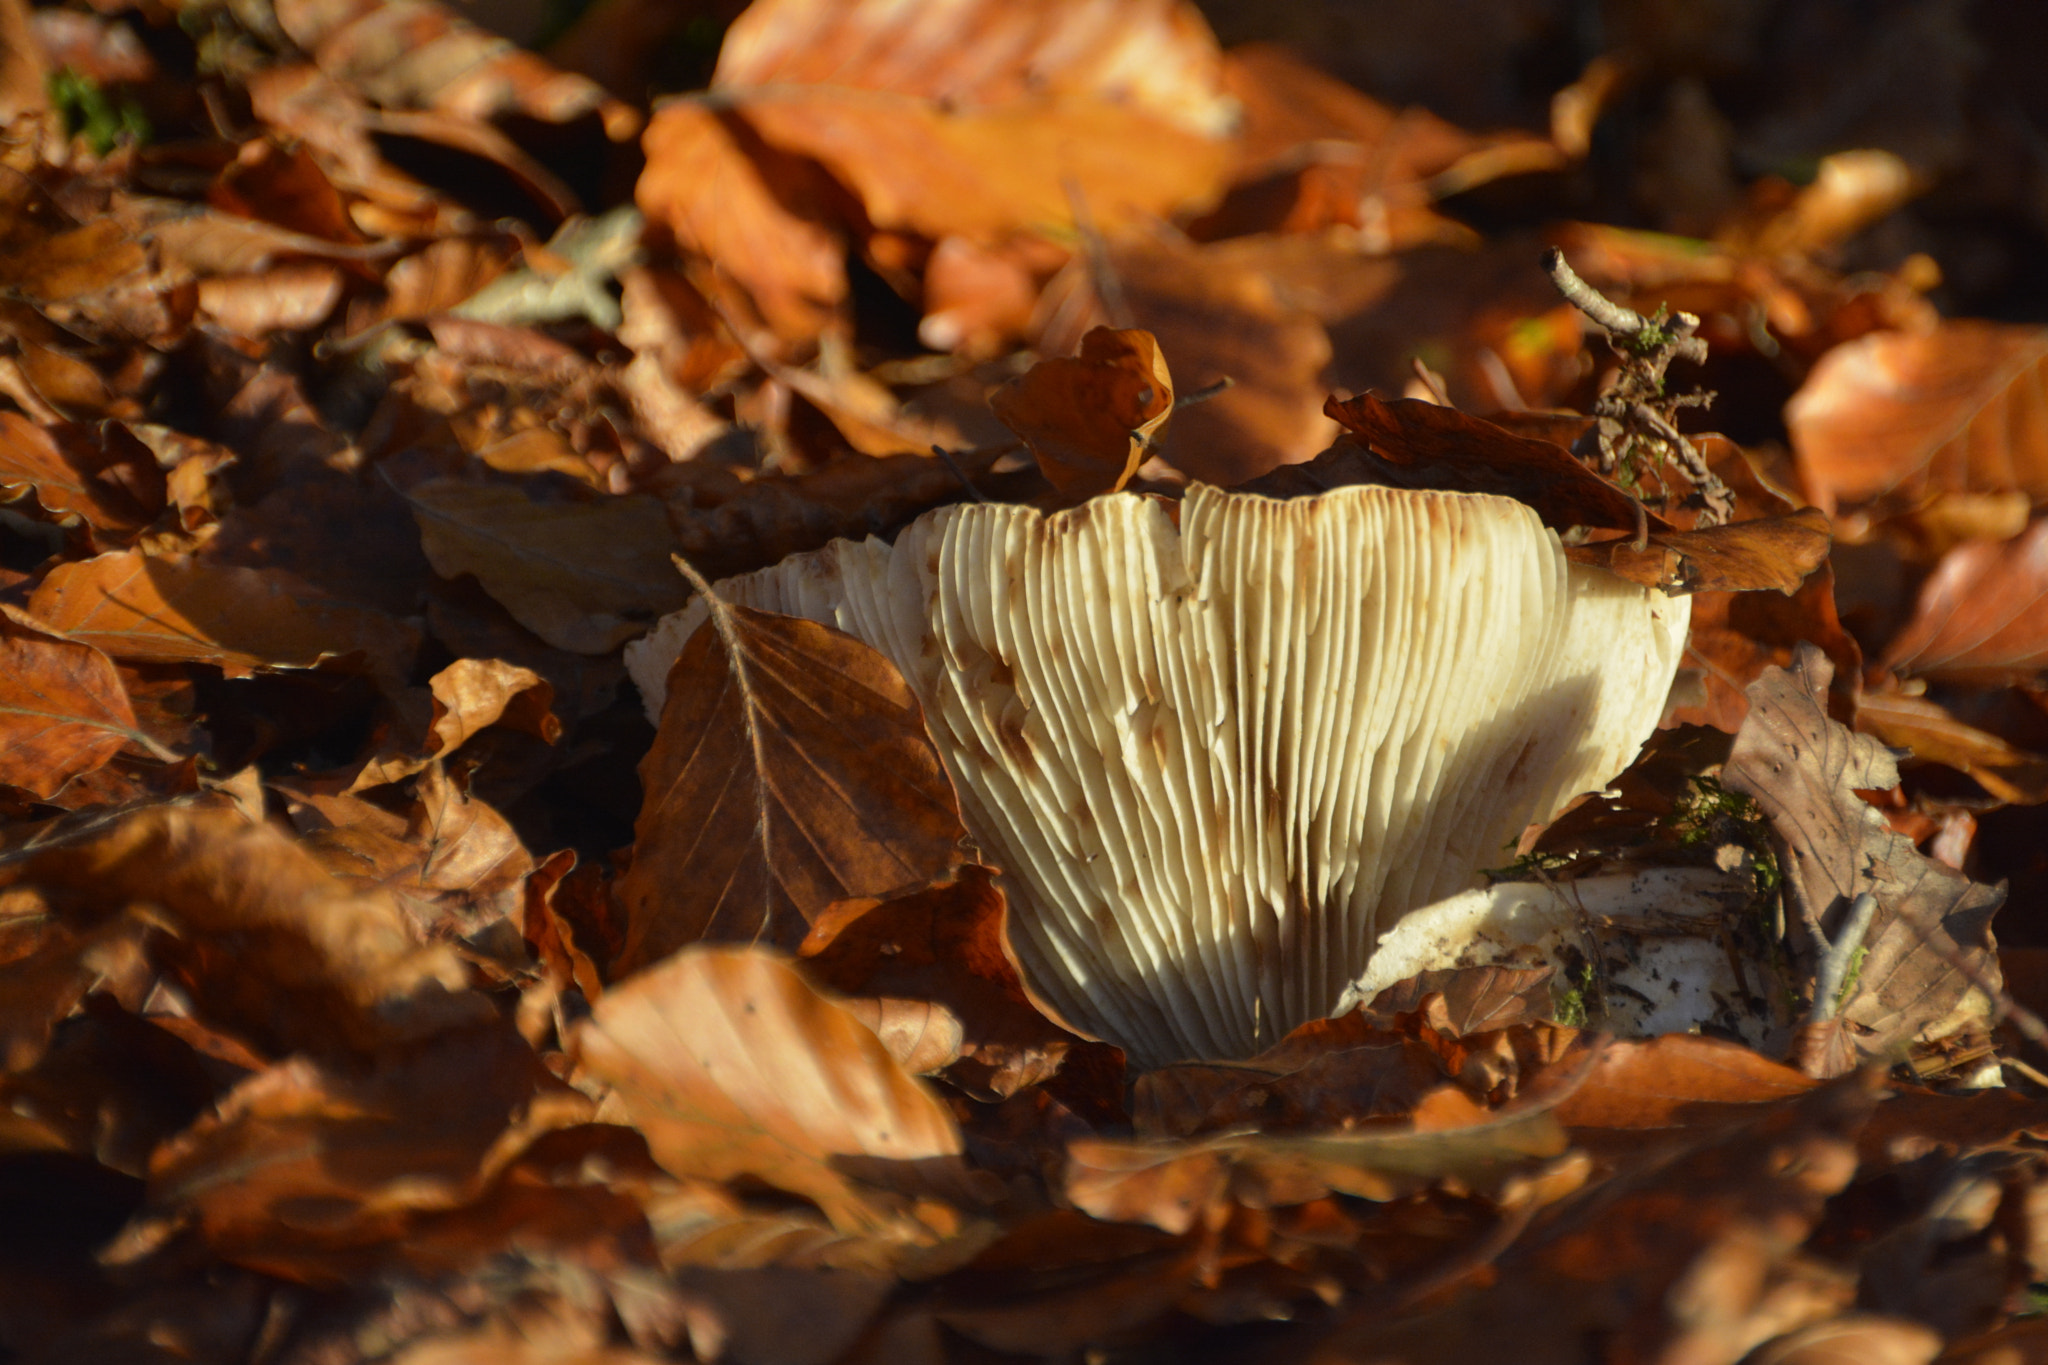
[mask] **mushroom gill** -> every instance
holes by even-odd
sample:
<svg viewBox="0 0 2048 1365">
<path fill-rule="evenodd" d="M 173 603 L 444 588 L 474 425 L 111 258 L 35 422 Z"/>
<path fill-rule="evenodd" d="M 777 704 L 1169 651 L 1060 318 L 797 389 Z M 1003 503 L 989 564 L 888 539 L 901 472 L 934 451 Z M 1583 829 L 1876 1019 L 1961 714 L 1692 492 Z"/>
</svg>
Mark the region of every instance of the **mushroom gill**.
<svg viewBox="0 0 2048 1365">
<path fill-rule="evenodd" d="M 1556 537 L 1523 504 L 1493 496 L 1355 486 L 1288 502 L 1196 486 L 1177 507 L 1122 493 L 1050 516 L 1019 506 L 956 506 L 924 515 L 891 544 L 840 542 L 717 586 L 730 602 L 833 624 L 887 655 L 915 690 L 983 857 L 1003 870 L 1015 948 L 1032 988 L 1071 1025 L 1124 1047 L 1138 1065 L 1248 1055 L 1332 1008 L 1400 914 L 1470 886 L 1480 868 L 1510 861 L 1518 832 L 1620 772 L 1656 725 L 1685 641 L 1689 604 L 1567 562 Z M 696 602 L 627 651 L 634 678 L 658 717 L 668 666 L 706 613 Z"/>
</svg>

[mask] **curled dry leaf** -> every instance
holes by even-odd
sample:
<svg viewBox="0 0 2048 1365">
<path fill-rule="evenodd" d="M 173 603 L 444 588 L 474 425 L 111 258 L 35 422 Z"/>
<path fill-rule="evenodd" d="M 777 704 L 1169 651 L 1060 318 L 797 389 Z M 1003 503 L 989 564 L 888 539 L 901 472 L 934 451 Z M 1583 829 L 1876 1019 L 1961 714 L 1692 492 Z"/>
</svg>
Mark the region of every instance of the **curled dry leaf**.
<svg viewBox="0 0 2048 1365">
<path fill-rule="evenodd" d="M 1657 1039 L 1609 1042 L 1593 1062 L 1584 1082 L 1558 1107 L 1559 1120 L 1573 1129 L 1641 1130 L 1697 1128 L 1758 1111 L 1754 1107 L 1793 1099 L 1811 1090 L 1818 1083 L 1801 1072 L 1733 1042 L 1691 1034 L 1671 1034 Z"/>
<path fill-rule="evenodd" d="M 1164 434 L 1159 454 L 1190 478 L 1229 488 L 1280 465 L 1309 459 L 1327 446 L 1337 430 L 1323 411 L 1333 347 L 1322 325 L 1232 242 L 1198 245 L 1163 231 L 1127 236 L 1109 248 L 1110 264 L 1134 323 L 1152 332 L 1186 392 L 1229 381 L 1231 388 L 1177 412 Z M 1076 344 L 1078 332 L 1104 317 L 1091 267 L 1078 259 L 1048 284 L 1040 304 L 1039 350 L 1058 355 Z"/>
<path fill-rule="evenodd" d="M 0 603 L 0 781 L 44 798 L 53 796 L 75 777 L 98 769 L 130 742 L 149 743 L 137 733 L 136 716 L 115 664 L 100 650 L 57 634 L 17 608 Z"/>
<path fill-rule="evenodd" d="M 1989 921 L 2006 894 L 1922 855 L 1856 792 L 1898 785 L 1895 761 L 1874 739 L 1853 733 L 1829 718 L 1826 707 L 1833 666 L 1816 646 L 1802 645 L 1792 670 L 1769 668 L 1748 690 L 1751 706 L 1722 773 L 1725 786 L 1755 798 L 1780 838 L 1789 898 L 1787 926 L 1796 960 L 1810 972 L 1846 921 L 1853 901 L 1866 891 L 1877 898 L 1876 917 L 1869 926 L 1859 967 L 1845 982 L 1838 1016 L 1854 1029 L 1853 1045 L 1863 1057 L 1882 1058 L 1917 1040 L 1937 1039 L 1988 1016 L 2000 976 Z"/>
<path fill-rule="evenodd" d="M 1688 531 L 1652 531 L 1646 547 L 1639 551 L 1625 538 L 1567 549 L 1574 562 L 1595 564 L 1634 582 L 1678 592 L 1707 591 L 1736 592 L 1774 590 L 1790 596 L 1827 557 L 1831 541 L 1829 519 L 1815 508 L 1804 508 L 1788 516 L 1755 519 Z"/>
<path fill-rule="evenodd" d="M 1000 420 L 1026 442 L 1048 480 L 1062 496 L 1076 501 L 1123 489 L 1144 459 L 1149 445 L 1173 412 L 1173 385 L 1156 339 L 1147 331 L 1096 328 L 1084 335 L 1076 357 L 1043 360 L 990 395 L 990 404 Z"/>
<path fill-rule="evenodd" d="M 1276 473 L 1275 482 L 1325 477 L 1342 482 L 1345 464 L 1362 463 L 1373 475 L 1370 481 L 1410 488 L 1431 488 L 1501 494 L 1533 507 L 1546 525 L 1562 534 L 1575 528 L 1634 532 L 1675 530 L 1630 494 L 1602 478 L 1551 442 L 1513 434 L 1488 422 L 1430 402 L 1402 398 L 1389 403 L 1367 393 L 1345 402 L 1332 398 L 1325 410 L 1358 439 L 1358 444 L 1342 443 L 1309 469 Z"/>
<path fill-rule="evenodd" d="M 1917 762 L 1939 764 L 1965 774 L 2002 802 L 2027 805 L 2048 801 L 2048 758 L 2019 749 L 2000 737 L 1964 723 L 1933 699 L 1888 692 L 1865 692 L 1858 701 L 1856 727 L 1871 734 L 1888 747 L 1909 751 Z"/>
<path fill-rule="evenodd" d="M 53 520 L 75 515 L 89 526 L 98 542 L 128 543 L 163 512 L 167 498 L 167 480 L 149 448 L 119 422 L 92 427 L 69 423 L 41 427 L 14 413 L 0 413 L 0 499 L 14 504 L 29 496 Z"/>
<path fill-rule="evenodd" d="M 499 659 L 462 658 L 449 665 L 430 680 L 427 699 L 430 711 L 424 733 L 415 732 L 369 759 L 351 785 L 351 791 L 397 781 L 423 769 L 431 760 L 451 755 L 477 733 L 495 724 L 530 734 L 551 744 L 559 738 L 562 726 L 553 711 L 554 686 L 534 670 Z"/>
<path fill-rule="evenodd" d="M 1554 1113 L 1558 1096 L 1560 1092 L 1491 1113 L 1450 1089 L 1443 1093 L 1449 1104 L 1425 1105 L 1403 1128 L 1279 1135 L 1256 1132 L 1172 1142 L 1088 1138 L 1070 1143 L 1062 1193 L 1076 1207 L 1106 1221 L 1146 1222 L 1178 1235 L 1232 1200 L 1257 1208 L 1304 1203 L 1335 1192 L 1376 1201 L 1396 1199 L 1450 1179 L 1470 1188 L 1496 1190 L 1515 1173 L 1567 1150 L 1566 1136 Z"/>
<path fill-rule="evenodd" d="M 2038 328 L 1956 319 L 1924 332 L 1877 332 L 1836 347 L 1820 359 L 1785 411 L 1802 481 L 1814 503 L 1832 515 L 1837 508 L 1863 513 L 1853 529 L 1867 528 L 1871 518 L 1903 513 L 1948 493 L 2023 492 L 2038 506 L 2048 498 L 2048 331 Z"/>
<path fill-rule="evenodd" d="M 540 501 L 514 486 L 434 478 L 404 491 L 420 529 L 421 543 L 436 573 L 447 579 L 469 573 L 523 625 L 551 645 L 580 654 L 605 654 L 643 631 L 659 615 L 680 605 L 688 593 L 669 563 L 676 541 L 661 502 L 645 495 L 602 496 L 576 501 Z"/>
<path fill-rule="evenodd" d="M 946 1007 L 957 1020 L 965 1062 L 948 1079 L 1002 1097 L 1054 1075 L 1073 1048 L 1087 1046 L 1045 1017 L 1029 998 L 1010 949 L 1005 926 L 1007 905 L 990 869 L 970 864 L 952 882 L 887 902 L 855 901 L 832 906 L 818 918 L 800 949 L 808 975 L 845 995 L 899 996 L 931 1001 Z"/>
<path fill-rule="evenodd" d="M 657 1162 L 677 1177 L 722 1180 L 745 1175 L 812 1200 L 843 1230 L 867 1231 L 907 1224 L 880 1192 L 888 1186 L 912 1194 L 944 1190 L 929 1174 L 952 1171 L 963 1144 L 948 1108 L 898 1065 L 867 1026 L 811 988 L 790 963 L 766 950 L 697 944 L 608 991 L 572 1039 L 579 1065 L 590 1077 L 611 1087 L 611 1100 L 646 1137 Z"/>
<path fill-rule="evenodd" d="M 2039 520 L 2018 537 L 2003 543 L 1971 542 L 1949 551 L 1922 585 L 1913 615 L 1885 649 L 1884 664 L 1899 674 L 1967 683 L 1999 684 L 2035 681 L 2048 669 L 2048 520 Z"/>
<path fill-rule="evenodd" d="M 710 619 L 692 636 L 671 669 L 656 742 L 640 767 L 645 801 L 636 828 L 632 862 L 617 891 L 629 923 L 626 945 L 612 969 L 619 976 L 648 966 L 684 945 L 704 939 L 764 941 L 794 949 L 828 905 L 851 898 L 896 896 L 948 879 L 964 860 L 958 806 L 912 691 L 888 660 L 861 642 L 823 625 L 727 605 L 713 598 Z"/>
</svg>

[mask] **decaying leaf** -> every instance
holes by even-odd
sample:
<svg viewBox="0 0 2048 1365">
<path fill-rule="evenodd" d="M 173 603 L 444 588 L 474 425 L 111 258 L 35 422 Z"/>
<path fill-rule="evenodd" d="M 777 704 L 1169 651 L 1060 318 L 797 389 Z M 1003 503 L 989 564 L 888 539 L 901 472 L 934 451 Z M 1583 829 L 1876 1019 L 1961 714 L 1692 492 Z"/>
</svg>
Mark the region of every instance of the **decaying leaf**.
<svg viewBox="0 0 2048 1365">
<path fill-rule="evenodd" d="M 2000 978 L 1989 921 L 2004 899 L 2004 890 L 1979 884 L 1922 854 L 1855 793 L 1859 790 L 1891 788 L 1899 782 L 1895 761 L 1874 739 L 1851 732 L 1827 716 L 1827 694 L 1834 667 L 1816 646 L 1803 645 L 1791 670 L 1770 668 L 1748 690 L 1752 706 L 1722 773 L 1725 785 L 1756 799 L 1781 841 L 1792 910 L 1786 915 L 1793 948 L 1809 971 L 1848 922 L 1853 901 L 1868 892 L 1877 903 L 1854 973 L 1846 977 L 1838 1015 L 1856 1030 L 1854 1042 L 1861 1055 L 1880 1059 L 1917 1040 L 1938 1038 L 1987 1017 Z"/>
<path fill-rule="evenodd" d="M 942 1171 L 961 1151 L 961 1137 L 946 1106 L 898 1066 L 867 1027 L 813 990 L 787 961 L 761 949 L 698 944 L 608 991 L 575 1037 L 581 1067 L 612 1089 L 612 1100 L 645 1135 L 657 1160 L 675 1176 L 725 1179 L 745 1174 L 814 1201 L 840 1229 L 873 1231 L 908 1225 L 908 1215 L 893 1212 L 884 1191 L 892 1187 L 913 1194 L 946 1188 Z"/>
<path fill-rule="evenodd" d="M 794 949 L 828 905 L 854 897 L 890 897 L 946 879 L 964 860 L 958 808 L 914 695 L 888 660 L 860 642 L 823 625 L 718 603 L 675 662 L 655 744 L 640 768 L 646 798 L 635 834 L 633 864 L 618 888 L 630 927 L 615 973 L 638 971 L 686 944 L 705 939 L 763 941 Z"/>
<path fill-rule="evenodd" d="M 1047 478 L 1061 495 L 1076 500 L 1123 489 L 1144 459 L 1149 445 L 1173 411 L 1173 385 L 1156 339 L 1145 331 L 1097 328 L 1084 335 L 1077 357 L 1043 360 L 990 396 L 995 414 L 1026 442 Z"/>
</svg>

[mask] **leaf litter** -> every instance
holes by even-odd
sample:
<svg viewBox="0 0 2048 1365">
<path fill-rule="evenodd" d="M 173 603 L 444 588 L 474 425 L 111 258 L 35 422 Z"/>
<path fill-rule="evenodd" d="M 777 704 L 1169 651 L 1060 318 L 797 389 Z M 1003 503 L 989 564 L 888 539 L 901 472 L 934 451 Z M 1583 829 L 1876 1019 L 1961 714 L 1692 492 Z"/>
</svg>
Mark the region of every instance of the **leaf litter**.
<svg viewBox="0 0 2048 1365">
<path fill-rule="evenodd" d="M 2023 6 L 1719 6 L 1705 25 L 1622 4 L 1596 34 L 1549 0 L 1454 42 L 1434 12 L 1186 3 L 605 5 L 93 5 L 0 0 L 0 649 L 0 1213 L 0 1347 L 13 1359 L 265 1362 L 1085 1360 L 2001 1361 L 2037 1348 L 2048 1058 L 2039 1021 L 2048 694 L 2040 616 L 2042 259 L 2040 17 Z M 1019 908 L 968 827 L 905 678 L 850 635 L 714 600 L 649 719 L 623 656 L 708 585 L 964 502 L 1071 508 L 1103 494 L 1149 499 L 1170 519 L 1195 481 L 1293 500 L 1359 484 L 1497 494 L 1532 507 L 1582 572 L 1692 599 L 1668 723 L 1630 771 L 1498 854 L 1487 884 L 1416 910 L 1353 975 L 1345 1009 L 1231 1057 L 1144 1068 L 1051 1010 L 1011 944 Z M 1091 807 L 1041 811 L 1055 846 Z M 1553 248 L 1584 280 L 1560 297 Z"/>
</svg>

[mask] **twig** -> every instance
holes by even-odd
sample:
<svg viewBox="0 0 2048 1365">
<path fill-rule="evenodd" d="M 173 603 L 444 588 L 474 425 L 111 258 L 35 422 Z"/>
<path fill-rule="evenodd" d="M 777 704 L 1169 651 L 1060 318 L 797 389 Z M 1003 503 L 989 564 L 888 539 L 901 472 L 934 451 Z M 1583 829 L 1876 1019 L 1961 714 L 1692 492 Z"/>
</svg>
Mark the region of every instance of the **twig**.
<svg viewBox="0 0 2048 1365">
<path fill-rule="evenodd" d="M 1823 953 L 1817 965 L 1814 1003 L 1810 1019 L 1816 1023 L 1826 1022 L 1835 1016 L 1851 964 L 1860 950 L 1873 922 L 1878 903 L 1875 895 L 1866 891 L 1855 898 L 1832 944 L 1822 937 Z"/>
<path fill-rule="evenodd" d="M 1135 325 L 1122 289 L 1121 280 L 1109 259 L 1106 243 L 1090 216 L 1085 196 L 1078 181 L 1070 176 L 1062 182 L 1088 267 L 1091 283 L 1106 320 L 1114 329 L 1127 330 Z"/>
<path fill-rule="evenodd" d="M 936 443 L 931 446 L 932 453 L 946 465 L 959 481 L 971 499 L 976 503 L 987 505 L 988 501 L 976 488 L 963 470 L 955 461 L 953 453 Z"/>
<path fill-rule="evenodd" d="M 1206 386 L 1178 396 L 1173 403 L 1174 412 L 1207 401 L 1234 387 L 1236 381 L 1231 376 L 1225 376 Z"/>
<path fill-rule="evenodd" d="M 1615 336 L 1637 338 L 1648 332 L 1656 334 L 1654 346 L 1669 345 L 1675 356 L 1703 364 L 1709 352 L 1705 340 L 1693 335 L 1700 324 L 1699 317 L 1681 311 L 1661 320 L 1650 319 L 1609 299 L 1575 273 L 1560 250 L 1553 248 L 1544 256 L 1544 267 L 1561 295 L 1593 321 Z"/>
</svg>

